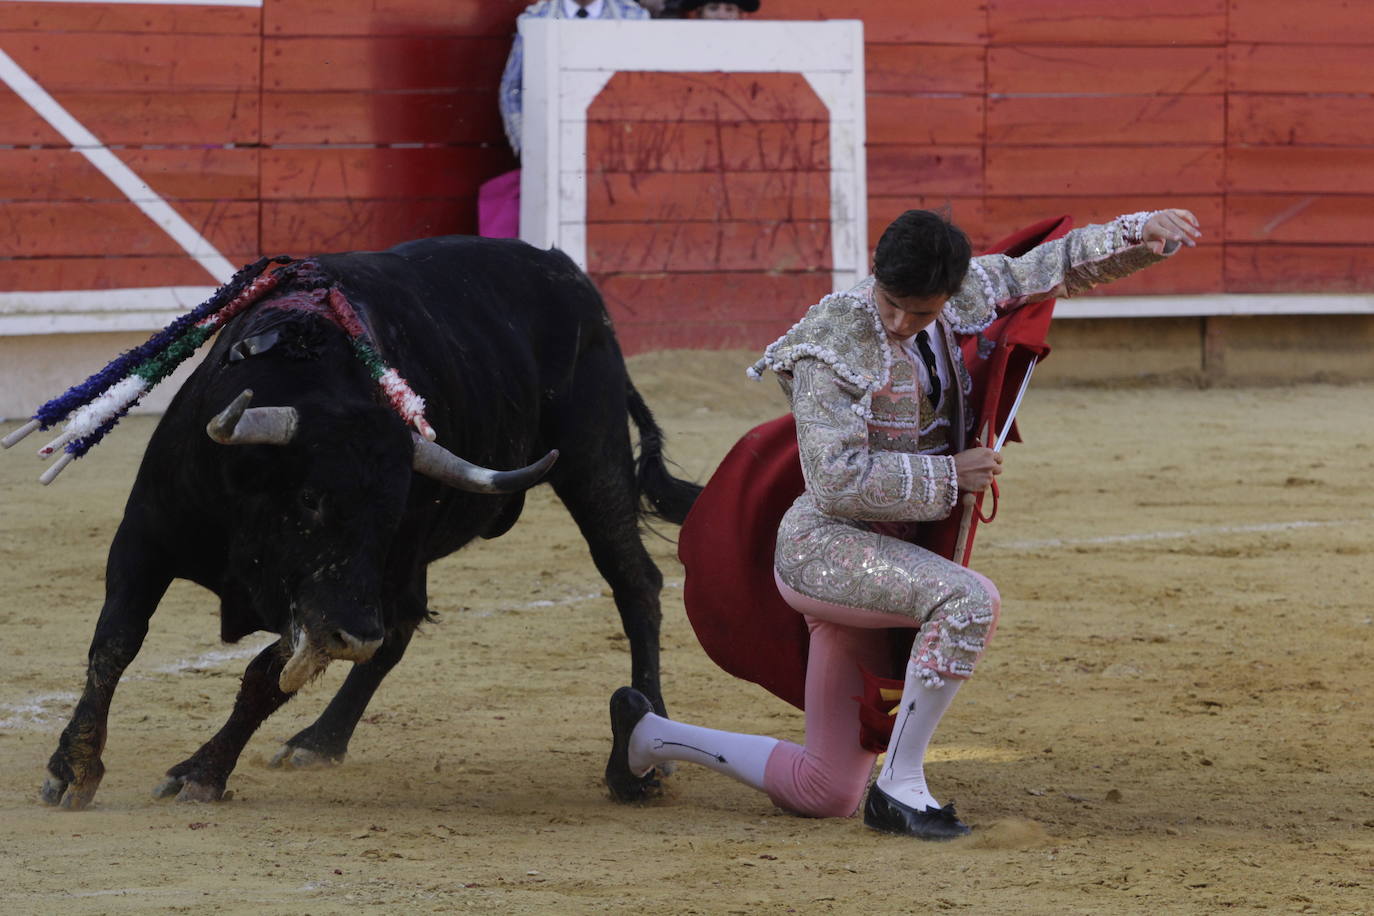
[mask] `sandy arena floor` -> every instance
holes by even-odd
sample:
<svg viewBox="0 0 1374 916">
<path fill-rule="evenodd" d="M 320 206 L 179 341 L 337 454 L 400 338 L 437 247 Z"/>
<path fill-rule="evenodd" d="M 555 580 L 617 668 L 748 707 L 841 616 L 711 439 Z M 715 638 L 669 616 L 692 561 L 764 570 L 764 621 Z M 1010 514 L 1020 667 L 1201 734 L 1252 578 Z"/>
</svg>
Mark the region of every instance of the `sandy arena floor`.
<svg viewBox="0 0 1374 916">
<path fill-rule="evenodd" d="M 444 620 L 425 631 L 379 693 L 342 767 L 284 772 L 266 767 L 280 740 L 313 720 L 346 672 L 340 663 L 262 728 L 229 783 L 235 798 L 216 805 L 178 805 L 149 797 L 162 772 L 205 741 L 227 715 L 240 671 L 265 637 L 220 646 L 211 595 L 181 583 L 165 599 L 144 648 L 115 697 L 103 788 L 88 813 L 50 811 L 36 800 L 44 766 L 80 688 L 88 640 L 102 599 L 104 556 L 153 419 L 131 419 L 51 488 L 40 487 L 29 439 L 0 461 L 0 911 L 17 914 L 453 912 L 528 913 L 1190 913 L 1247 912 L 1374 913 L 1374 753 L 1371 570 L 1374 387 L 1312 387 L 1234 390 L 1033 390 L 1022 413 L 1028 443 L 1009 446 L 1001 518 L 981 532 L 974 564 L 1000 584 L 1006 606 L 997 641 L 935 738 L 931 784 L 979 829 L 967 840 L 939 846 L 874 835 L 855 820 L 808 820 L 781 814 L 763 797 L 700 768 L 680 768 L 662 800 L 642 808 L 613 805 L 599 781 L 609 741 L 605 699 L 628 675 L 628 656 L 613 607 L 570 520 L 544 487 L 512 533 L 436 564 L 432 603 Z M 636 380 L 669 435 L 669 450 L 688 475 L 702 480 L 741 432 L 784 409 L 776 384 L 750 385 L 741 374 L 750 354 L 657 354 L 631 361 Z M 800 739 L 800 713 L 715 669 L 700 650 L 680 608 L 681 569 L 669 540 L 649 539 L 665 575 L 665 696 L 678 718 Z"/>
</svg>

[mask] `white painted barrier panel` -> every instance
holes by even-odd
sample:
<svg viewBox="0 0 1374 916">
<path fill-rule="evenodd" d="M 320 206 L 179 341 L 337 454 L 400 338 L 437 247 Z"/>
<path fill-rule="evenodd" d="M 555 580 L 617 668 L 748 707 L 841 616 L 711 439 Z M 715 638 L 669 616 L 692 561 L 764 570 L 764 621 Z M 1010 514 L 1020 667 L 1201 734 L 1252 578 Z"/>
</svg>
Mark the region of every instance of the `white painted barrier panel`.
<svg viewBox="0 0 1374 916">
<path fill-rule="evenodd" d="M 793 22 L 771 21 L 576 21 L 532 19 L 518 22 L 524 43 L 521 238 L 540 247 L 558 247 L 586 268 L 586 112 L 594 100 L 616 72 L 737 72 L 800 73 L 830 112 L 832 281 L 835 289 L 848 288 L 867 273 L 866 125 L 863 26 L 860 21 Z"/>
</svg>

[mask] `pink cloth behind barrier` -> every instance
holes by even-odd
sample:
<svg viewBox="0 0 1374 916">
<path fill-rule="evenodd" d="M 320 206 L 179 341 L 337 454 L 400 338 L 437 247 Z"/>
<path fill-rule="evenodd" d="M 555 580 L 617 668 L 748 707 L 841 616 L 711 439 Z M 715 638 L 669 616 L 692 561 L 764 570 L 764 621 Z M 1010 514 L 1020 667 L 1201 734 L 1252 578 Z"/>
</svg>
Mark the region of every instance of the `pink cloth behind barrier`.
<svg viewBox="0 0 1374 916">
<path fill-rule="evenodd" d="M 519 238 L 520 191 L 521 169 L 515 169 L 484 182 L 479 188 L 478 199 L 478 235 L 489 238 Z"/>
</svg>

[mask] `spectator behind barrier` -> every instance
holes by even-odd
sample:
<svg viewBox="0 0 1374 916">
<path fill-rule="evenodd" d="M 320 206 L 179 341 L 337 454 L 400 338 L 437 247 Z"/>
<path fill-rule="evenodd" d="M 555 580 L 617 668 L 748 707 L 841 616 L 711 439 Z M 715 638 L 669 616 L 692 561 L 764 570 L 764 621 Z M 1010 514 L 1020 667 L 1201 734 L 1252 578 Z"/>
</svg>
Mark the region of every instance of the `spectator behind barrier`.
<svg viewBox="0 0 1374 916">
<path fill-rule="evenodd" d="M 682 18 L 697 19 L 731 20 L 740 19 L 757 11 L 760 5 L 760 0 L 732 0 L 732 2 L 717 2 L 717 0 L 677 0 L 675 5 Z"/>
<path fill-rule="evenodd" d="M 679 11 L 689 18 L 712 19 L 739 19 L 743 14 L 758 11 L 760 0 L 736 0 L 732 2 L 705 2 L 701 0 L 608 0 L 539 0 L 521 13 L 520 18 L 589 19 L 647 19 L 650 15 L 671 17 Z M 481 236 L 496 238 L 519 238 L 520 170 L 516 169 L 484 182 L 478 190 L 478 231 Z M 499 104 L 508 141 L 517 158 L 521 155 L 522 115 L 523 41 L 517 30 L 500 85 Z"/>
</svg>

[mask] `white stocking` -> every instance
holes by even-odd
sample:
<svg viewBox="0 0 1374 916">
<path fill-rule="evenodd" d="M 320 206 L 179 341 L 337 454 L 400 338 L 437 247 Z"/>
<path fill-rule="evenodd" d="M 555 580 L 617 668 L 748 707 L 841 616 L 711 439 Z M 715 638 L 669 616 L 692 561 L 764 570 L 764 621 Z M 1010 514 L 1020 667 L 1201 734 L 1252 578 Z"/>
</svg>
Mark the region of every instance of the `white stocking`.
<svg viewBox="0 0 1374 916">
<path fill-rule="evenodd" d="M 887 753 L 876 782 L 877 786 L 890 797 L 919 811 L 928 807 L 939 808 L 939 804 L 928 790 L 924 772 L 924 757 L 930 741 L 941 719 L 963 682 L 961 678 L 945 677 L 943 686 L 926 687 L 914 658 L 908 662 L 900 708 L 897 715 Z"/>
<path fill-rule="evenodd" d="M 725 732 L 687 724 L 664 718 L 651 713 L 644 716 L 636 726 L 629 741 L 628 760 L 632 772 L 643 774 L 656 764 L 672 760 L 701 764 L 763 792 L 765 766 L 778 740 L 770 737 Z"/>
</svg>

